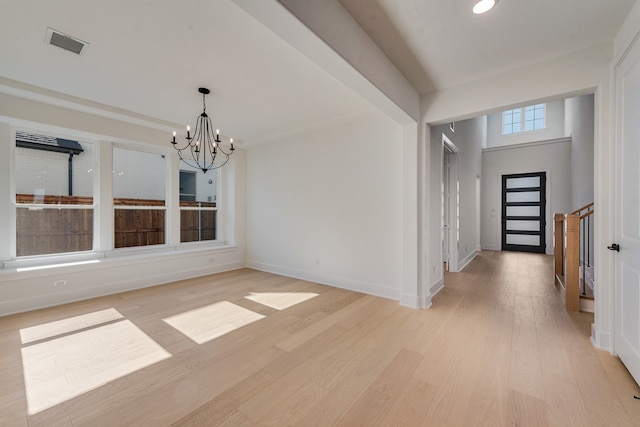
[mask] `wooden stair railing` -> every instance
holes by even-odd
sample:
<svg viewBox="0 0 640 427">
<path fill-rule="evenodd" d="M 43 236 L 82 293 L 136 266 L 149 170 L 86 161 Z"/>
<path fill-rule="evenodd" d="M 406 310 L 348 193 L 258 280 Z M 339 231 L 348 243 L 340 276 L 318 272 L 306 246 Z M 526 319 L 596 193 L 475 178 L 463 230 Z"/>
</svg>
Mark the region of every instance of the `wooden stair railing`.
<svg viewBox="0 0 640 427">
<path fill-rule="evenodd" d="M 556 280 L 565 290 L 565 302 L 567 311 L 580 311 L 580 268 L 581 259 L 580 254 L 581 234 L 589 232 L 589 225 L 580 227 L 594 212 L 594 203 L 590 203 L 568 214 L 554 213 L 554 271 Z M 588 257 L 587 246 L 588 248 L 588 238 L 583 240 L 583 257 Z M 585 270 L 583 267 L 583 276 Z"/>
</svg>

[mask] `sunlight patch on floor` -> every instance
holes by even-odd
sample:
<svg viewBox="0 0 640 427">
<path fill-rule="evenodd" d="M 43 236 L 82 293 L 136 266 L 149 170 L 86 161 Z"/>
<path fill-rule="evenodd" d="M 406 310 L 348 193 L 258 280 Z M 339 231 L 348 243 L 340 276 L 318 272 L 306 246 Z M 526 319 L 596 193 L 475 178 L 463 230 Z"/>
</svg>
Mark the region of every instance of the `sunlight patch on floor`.
<svg viewBox="0 0 640 427">
<path fill-rule="evenodd" d="M 266 306 L 279 310 L 285 309 L 318 296 L 316 293 L 304 292 L 253 292 L 246 296 L 245 298 L 259 303 Z"/>
<path fill-rule="evenodd" d="M 21 329 L 20 334 L 22 344 L 27 344 L 32 342 L 50 338 L 102 324 L 124 318 L 117 310 L 111 308 L 61 320 Z"/>
<path fill-rule="evenodd" d="M 169 353 L 127 319 L 21 348 L 26 394 L 28 406 L 28 413 L 32 415 L 90 391 L 121 377 L 170 357 Z"/>
<path fill-rule="evenodd" d="M 226 334 L 265 317 L 262 315 L 227 301 L 222 301 L 213 304 L 195 309 L 173 316 L 163 319 L 167 323 L 197 343 L 201 344 Z"/>
</svg>

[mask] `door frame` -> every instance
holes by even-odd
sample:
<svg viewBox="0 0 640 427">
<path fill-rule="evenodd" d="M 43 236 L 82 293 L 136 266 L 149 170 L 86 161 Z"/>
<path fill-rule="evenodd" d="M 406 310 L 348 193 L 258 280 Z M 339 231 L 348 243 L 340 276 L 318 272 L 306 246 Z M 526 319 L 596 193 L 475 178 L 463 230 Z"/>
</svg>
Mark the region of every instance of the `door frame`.
<svg viewBox="0 0 640 427">
<path fill-rule="evenodd" d="M 623 204 L 624 190 L 624 161 L 625 101 L 625 95 L 623 85 L 623 79 L 633 67 L 640 70 L 640 43 L 637 36 L 629 45 L 627 49 L 614 68 L 614 83 L 613 88 L 615 101 L 613 118 L 614 138 L 614 153 L 615 187 L 613 202 L 614 238 L 609 244 L 614 242 L 620 244 L 620 254 L 609 250 L 609 257 L 613 259 L 612 272 L 614 278 L 613 309 L 613 329 L 612 337 L 614 353 L 616 353 L 636 382 L 640 383 L 640 357 L 637 350 L 632 348 L 630 344 L 625 344 L 623 340 L 624 331 L 623 318 L 625 311 L 624 302 L 624 283 L 623 272 L 625 258 L 628 264 L 633 266 L 627 270 L 637 270 L 636 266 L 629 262 L 629 250 L 638 251 L 638 243 L 631 237 L 624 239 L 624 208 Z M 631 258 L 635 258 L 631 252 Z"/>
<path fill-rule="evenodd" d="M 441 157 L 441 162 L 443 174 L 444 174 L 444 166 L 445 156 L 447 156 L 449 161 L 449 168 L 448 185 L 449 193 L 448 204 L 449 222 L 448 245 L 449 253 L 448 272 L 459 272 L 458 251 L 458 246 L 457 237 L 459 232 L 458 215 L 458 196 L 457 192 L 458 176 L 458 166 L 457 155 L 459 151 L 458 147 L 442 132 Z M 441 240 L 444 240 L 444 219 L 441 214 Z M 445 194 L 443 189 L 441 196 L 441 208 L 444 213 Z"/>
<path fill-rule="evenodd" d="M 482 197 L 482 193 L 481 188 L 482 188 L 480 175 L 476 175 L 476 198 L 475 205 L 476 213 L 475 211 L 476 229 L 476 251 L 481 251 L 481 226 L 482 228 L 481 219 Z"/>
</svg>

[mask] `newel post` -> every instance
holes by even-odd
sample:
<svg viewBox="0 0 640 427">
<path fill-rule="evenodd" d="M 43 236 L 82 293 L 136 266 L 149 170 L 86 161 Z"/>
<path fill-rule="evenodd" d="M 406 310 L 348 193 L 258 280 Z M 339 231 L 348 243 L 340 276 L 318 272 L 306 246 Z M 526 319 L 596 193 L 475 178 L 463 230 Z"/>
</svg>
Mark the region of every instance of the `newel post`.
<svg viewBox="0 0 640 427">
<path fill-rule="evenodd" d="M 561 213 L 555 213 L 554 216 L 554 272 L 557 277 L 564 276 L 564 221 L 565 215 Z"/>
<path fill-rule="evenodd" d="M 579 294 L 579 266 L 580 262 L 579 258 L 580 254 L 580 216 L 576 214 L 569 214 L 566 218 L 566 235 L 567 239 L 566 256 L 565 299 L 567 311 L 573 311 L 578 312 L 580 307 Z"/>
</svg>

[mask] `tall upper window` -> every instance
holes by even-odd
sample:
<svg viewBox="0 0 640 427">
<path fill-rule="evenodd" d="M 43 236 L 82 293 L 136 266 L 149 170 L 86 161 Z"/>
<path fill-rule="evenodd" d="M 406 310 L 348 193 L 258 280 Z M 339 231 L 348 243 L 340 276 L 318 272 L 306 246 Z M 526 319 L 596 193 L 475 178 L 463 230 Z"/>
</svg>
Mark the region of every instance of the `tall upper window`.
<svg viewBox="0 0 640 427">
<path fill-rule="evenodd" d="M 209 241 L 217 239 L 217 222 L 218 209 L 217 204 L 218 170 L 213 170 L 204 174 L 199 171 L 187 170 L 180 170 L 180 242 L 188 242 Z"/>
<path fill-rule="evenodd" d="M 166 160 L 163 155 L 115 147 L 113 151 L 113 194 L 114 216 L 114 247 L 119 248 L 141 246 L 160 245 L 165 243 L 166 217 L 166 185 Z"/>
<path fill-rule="evenodd" d="M 16 198 L 16 253 L 17 257 L 88 251 L 93 250 L 93 219 L 94 213 L 93 190 L 93 144 L 16 131 L 15 164 Z"/>
<path fill-rule="evenodd" d="M 546 126 L 545 118 L 546 114 L 546 104 L 537 104 L 504 111 L 502 114 L 503 123 L 502 130 L 502 135 L 508 135 L 523 132 L 544 129 Z"/>
</svg>

